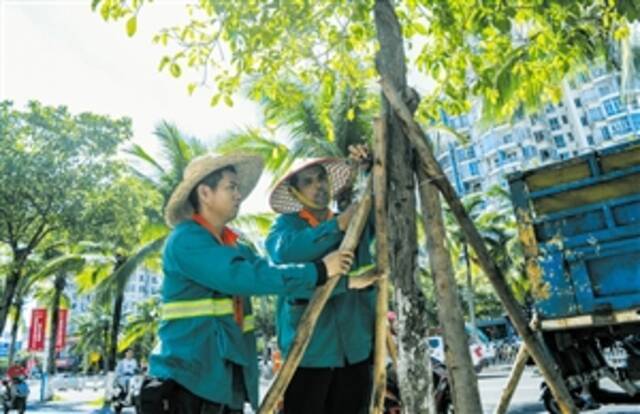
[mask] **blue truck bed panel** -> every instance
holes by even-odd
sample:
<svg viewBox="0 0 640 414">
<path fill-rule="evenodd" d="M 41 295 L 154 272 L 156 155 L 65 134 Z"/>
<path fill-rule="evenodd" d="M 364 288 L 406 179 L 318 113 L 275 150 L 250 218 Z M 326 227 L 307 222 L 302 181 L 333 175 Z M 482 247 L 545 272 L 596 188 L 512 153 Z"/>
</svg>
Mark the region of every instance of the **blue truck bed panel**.
<svg viewBox="0 0 640 414">
<path fill-rule="evenodd" d="M 542 319 L 560 318 L 590 314 L 606 314 L 640 307 L 640 139 L 537 169 L 514 174 L 508 177 L 514 207 L 525 252 L 530 277 L 542 283 L 536 291 L 536 307 Z"/>
</svg>

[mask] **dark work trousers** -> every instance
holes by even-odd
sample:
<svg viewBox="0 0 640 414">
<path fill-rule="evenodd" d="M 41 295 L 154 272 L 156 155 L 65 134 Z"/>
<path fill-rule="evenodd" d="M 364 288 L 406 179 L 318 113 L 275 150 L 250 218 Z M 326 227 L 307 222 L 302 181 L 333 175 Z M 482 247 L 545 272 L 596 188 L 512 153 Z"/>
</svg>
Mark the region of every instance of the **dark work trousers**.
<svg viewBox="0 0 640 414">
<path fill-rule="evenodd" d="M 175 393 L 172 399 L 172 414 L 242 414 L 242 410 L 233 410 L 221 404 L 214 403 L 201 398 L 195 395 L 182 386 L 178 385 L 176 388 Z"/>
<path fill-rule="evenodd" d="M 369 358 L 364 361 L 338 368 L 309 368 L 299 367 L 295 373 L 284 395 L 284 414 L 359 414 L 368 412 L 372 382 L 372 372 L 371 361 Z"/>
</svg>

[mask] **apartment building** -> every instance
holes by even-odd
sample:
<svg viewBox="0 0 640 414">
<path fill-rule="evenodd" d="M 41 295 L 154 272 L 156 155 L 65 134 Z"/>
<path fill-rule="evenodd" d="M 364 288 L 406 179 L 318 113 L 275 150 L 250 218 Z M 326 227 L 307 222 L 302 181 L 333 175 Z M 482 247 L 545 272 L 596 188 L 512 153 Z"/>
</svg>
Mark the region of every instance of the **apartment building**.
<svg viewBox="0 0 640 414">
<path fill-rule="evenodd" d="M 461 134 L 469 137 L 468 144 L 461 144 L 452 138 L 438 137 L 436 144 L 437 158 L 459 194 L 466 195 L 487 190 L 496 184 L 506 188 L 506 175 L 517 170 L 527 169 L 568 158 L 640 136 L 640 79 L 628 93 L 631 98 L 627 104 L 621 95 L 620 73 L 607 71 L 599 67 L 563 83 L 563 99 L 556 105 L 548 105 L 538 113 L 529 115 L 517 114 L 511 123 L 488 127 L 480 124 L 480 109 L 478 105 L 467 115 L 446 118 L 445 123 Z"/>
</svg>

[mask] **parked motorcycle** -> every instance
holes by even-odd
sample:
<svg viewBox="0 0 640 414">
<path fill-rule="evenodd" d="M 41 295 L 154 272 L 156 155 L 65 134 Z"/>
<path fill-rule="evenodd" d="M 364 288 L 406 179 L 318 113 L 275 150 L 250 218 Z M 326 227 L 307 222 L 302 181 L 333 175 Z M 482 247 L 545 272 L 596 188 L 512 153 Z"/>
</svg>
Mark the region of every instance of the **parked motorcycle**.
<svg viewBox="0 0 640 414">
<path fill-rule="evenodd" d="M 18 376 L 11 379 L 2 379 L 2 389 L 0 393 L 0 397 L 4 414 L 8 414 L 11 410 L 15 410 L 21 414 L 26 411 L 26 405 L 29 392 L 29 388 L 24 377 L 22 376 Z"/>
<path fill-rule="evenodd" d="M 110 400 L 114 411 L 117 414 L 121 413 L 125 407 L 134 407 L 136 414 L 141 413 L 140 404 L 140 393 L 144 377 L 140 372 L 136 372 L 135 374 L 116 377 L 112 387 Z"/>
</svg>

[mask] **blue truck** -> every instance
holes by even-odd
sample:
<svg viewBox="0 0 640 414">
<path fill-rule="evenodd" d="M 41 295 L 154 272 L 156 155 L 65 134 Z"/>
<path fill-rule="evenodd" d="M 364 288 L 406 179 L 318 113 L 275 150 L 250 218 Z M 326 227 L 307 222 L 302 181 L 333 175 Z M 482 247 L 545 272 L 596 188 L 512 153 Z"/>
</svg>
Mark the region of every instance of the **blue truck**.
<svg viewBox="0 0 640 414">
<path fill-rule="evenodd" d="M 523 246 L 527 276 L 531 282 L 538 329 L 560 370 L 579 407 L 587 409 L 606 403 L 640 403 L 640 140 L 634 140 L 557 163 L 513 174 L 508 177 L 512 203 L 518 224 L 518 233 Z M 559 411 L 549 391 L 543 383 L 542 395 L 546 408 L 551 412 Z M 599 385 L 602 378 L 608 378 L 619 386 L 624 392 L 614 392 Z"/>
</svg>

